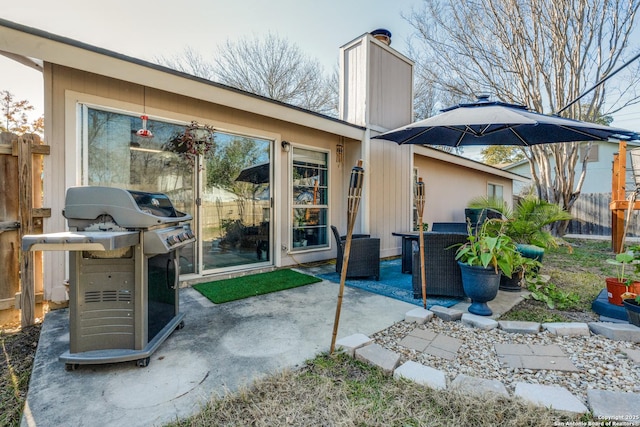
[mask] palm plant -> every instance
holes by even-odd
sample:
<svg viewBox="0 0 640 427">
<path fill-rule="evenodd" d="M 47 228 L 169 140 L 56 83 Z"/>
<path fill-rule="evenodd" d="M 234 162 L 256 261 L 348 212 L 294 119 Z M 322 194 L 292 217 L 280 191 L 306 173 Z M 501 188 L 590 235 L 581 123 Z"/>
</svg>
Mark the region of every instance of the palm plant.
<svg viewBox="0 0 640 427">
<path fill-rule="evenodd" d="M 528 196 L 519 200 L 514 208 L 510 209 L 504 201 L 493 198 L 479 197 L 469 201 L 469 207 L 495 210 L 501 213 L 507 220 L 505 233 L 511 237 L 515 243 L 535 245 L 545 249 L 551 246 L 557 246 L 556 240 L 551 233 L 548 226 L 558 221 L 570 220 L 572 216 L 558 205 L 532 196 Z"/>
</svg>

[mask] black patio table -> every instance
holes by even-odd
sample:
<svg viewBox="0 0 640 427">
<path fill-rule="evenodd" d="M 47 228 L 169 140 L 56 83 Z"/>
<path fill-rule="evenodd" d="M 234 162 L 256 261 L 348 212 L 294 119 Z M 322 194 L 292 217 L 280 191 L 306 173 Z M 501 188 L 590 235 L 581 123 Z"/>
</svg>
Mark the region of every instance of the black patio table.
<svg viewBox="0 0 640 427">
<path fill-rule="evenodd" d="M 402 237 L 402 244 L 401 249 L 402 253 L 401 258 L 401 269 L 402 273 L 411 274 L 412 272 L 412 264 L 413 242 L 418 242 L 419 238 L 419 232 L 415 231 L 411 232 L 392 232 L 392 235 L 395 236 Z M 426 234 L 427 232 L 423 232 Z"/>
</svg>

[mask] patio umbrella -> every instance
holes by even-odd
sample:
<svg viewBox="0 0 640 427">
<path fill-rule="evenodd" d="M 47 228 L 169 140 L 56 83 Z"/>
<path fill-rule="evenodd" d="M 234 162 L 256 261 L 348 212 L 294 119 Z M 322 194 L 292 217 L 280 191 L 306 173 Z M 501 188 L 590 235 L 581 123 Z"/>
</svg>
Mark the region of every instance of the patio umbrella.
<svg viewBox="0 0 640 427">
<path fill-rule="evenodd" d="M 247 167 L 241 170 L 237 177 L 236 176 L 235 181 L 242 182 L 246 182 L 256 184 L 260 184 L 269 182 L 270 178 L 270 162 L 266 162 Z"/>
<path fill-rule="evenodd" d="M 634 132 L 602 125 L 542 114 L 531 111 L 523 105 L 489 101 L 487 96 L 480 96 L 475 103 L 461 104 L 442 110 L 441 114 L 374 136 L 373 139 L 382 139 L 402 144 L 436 145 L 457 147 L 461 146 L 488 145 L 530 146 L 539 144 L 581 141 L 607 141 L 611 136 L 620 139 L 638 139 L 638 135 Z M 422 285 L 423 289 L 423 298 L 426 298 L 426 287 L 423 267 Z M 420 252 L 422 262 L 425 250 L 421 247 Z"/>
<path fill-rule="evenodd" d="M 455 147 L 477 145 L 500 145 L 529 146 L 538 144 L 579 141 L 605 141 L 612 137 L 620 139 L 639 139 L 638 135 L 634 132 L 622 129 L 549 115 L 542 114 L 528 110 L 527 106 L 489 101 L 485 98 L 479 98 L 476 103 L 460 104 L 443 110 L 440 114 L 373 137 L 373 139 L 382 139 L 402 144 L 443 145 Z"/>
</svg>

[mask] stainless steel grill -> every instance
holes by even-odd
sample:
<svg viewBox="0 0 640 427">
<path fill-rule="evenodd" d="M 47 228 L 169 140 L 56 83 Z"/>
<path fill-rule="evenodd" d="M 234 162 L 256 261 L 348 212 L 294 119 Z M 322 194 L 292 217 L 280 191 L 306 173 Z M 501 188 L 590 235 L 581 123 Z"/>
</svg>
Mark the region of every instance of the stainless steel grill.
<svg viewBox="0 0 640 427">
<path fill-rule="evenodd" d="M 70 317 L 70 349 L 59 357 L 70 370 L 81 364 L 111 363 L 136 360 L 139 366 L 147 366 L 150 356 L 171 333 L 184 325 L 184 314 L 179 312 L 179 248 L 196 241 L 190 226 L 191 216 L 176 210 L 167 195 L 106 187 L 72 187 L 67 190 L 63 214 L 67 220 L 70 231 L 66 232 L 24 236 L 22 242 L 23 250 L 56 250 L 69 251 Z"/>
</svg>

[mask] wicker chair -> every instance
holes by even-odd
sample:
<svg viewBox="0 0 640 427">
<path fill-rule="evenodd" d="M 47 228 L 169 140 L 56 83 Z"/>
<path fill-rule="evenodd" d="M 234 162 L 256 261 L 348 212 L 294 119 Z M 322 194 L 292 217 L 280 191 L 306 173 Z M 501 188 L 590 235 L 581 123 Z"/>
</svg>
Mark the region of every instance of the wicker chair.
<svg viewBox="0 0 640 427">
<path fill-rule="evenodd" d="M 456 248 L 449 248 L 453 245 L 467 241 L 467 233 L 428 232 L 424 234 L 426 290 L 427 296 L 431 295 L 455 297 L 465 297 L 461 276 L 460 268 L 455 259 Z M 412 281 L 414 298 L 422 298 L 422 288 L 419 250 L 413 253 Z"/>
<path fill-rule="evenodd" d="M 368 235 L 364 234 L 353 234 L 352 236 L 347 275 L 348 278 L 361 277 L 375 277 L 375 281 L 380 279 L 380 238 L 372 238 Z M 346 236 L 341 236 L 335 226 L 331 226 L 337 245 L 336 268 L 336 273 L 341 273 L 343 260 L 345 241 L 346 243 Z"/>
</svg>

